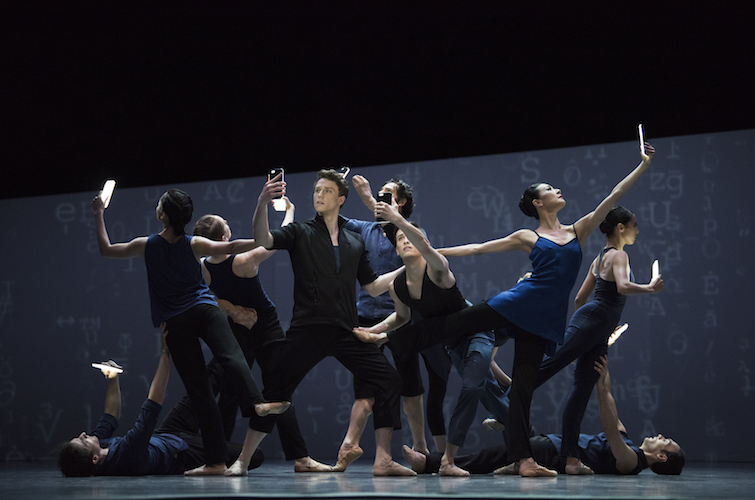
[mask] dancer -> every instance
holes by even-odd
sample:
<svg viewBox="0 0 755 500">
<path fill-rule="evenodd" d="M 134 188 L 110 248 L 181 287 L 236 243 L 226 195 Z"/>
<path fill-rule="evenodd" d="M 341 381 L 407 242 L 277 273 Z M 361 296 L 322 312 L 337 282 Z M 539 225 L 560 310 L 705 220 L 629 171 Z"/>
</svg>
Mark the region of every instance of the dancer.
<svg viewBox="0 0 755 500">
<path fill-rule="evenodd" d="M 579 455 L 597 474 L 635 475 L 647 467 L 657 474 L 670 475 L 680 475 L 686 461 L 686 456 L 678 443 L 660 434 L 645 438 L 640 446 L 635 446 L 629 439 L 623 423 L 619 420 L 615 402 L 611 393 L 607 355 L 598 359 L 593 368 L 599 375 L 598 389 L 601 421 L 604 432 L 596 435 L 579 434 Z M 482 449 L 479 453 L 457 457 L 457 462 L 474 474 L 516 474 L 518 463 L 510 461 L 505 445 Z M 558 433 L 530 437 L 530 444 L 537 462 L 547 464 L 563 472 L 565 468 L 563 460 L 559 455 L 558 448 L 563 438 Z M 426 457 L 405 446 L 402 452 L 414 471 L 420 474 L 431 474 L 440 470 L 441 458 L 439 453 L 434 453 Z"/>
<path fill-rule="evenodd" d="M 600 357 L 607 354 L 608 341 L 618 324 L 628 295 L 660 292 L 664 285 L 660 275 L 653 277 L 648 284 L 634 284 L 628 256 L 623 247 L 634 244 L 639 231 L 635 214 L 622 206 L 614 206 L 600 225 L 601 232 L 607 235 L 607 244 L 593 262 L 587 275 L 575 298 L 575 311 L 565 335 L 565 343 L 554 356 L 542 362 L 535 387 L 539 387 L 571 362 L 577 360 L 572 388 L 563 413 L 561 455 L 566 458 L 566 474 L 592 474 L 592 470 L 579 461 L 578 446 L 580 426 L 593 388 L 600 374 L 592 368 Z M 594 289 L 595 293 L 594 301 L 584 304 Z"/>
<path fill-rule="evenodd" d="M 109 368 L 122 368 L 112 360 L 102 363 L 107 366 L 101 370 L 108 383 L 103 414 L 92 434 L 82 433 L 78 436 L 60 445 L 58 455 L 58 467 L 66 477 L 159 475 L 180 474 L 206 462 L 201 438 L 195 428 L 186 427 L 184 423 L 195 419 L 194 415 L 189 415 L 174 408 L 158 429 L 154 431 L 164 398 L 170 372 L 170 359 L 163 328 L 161 355 L 148 394 L 133 428 L 122 437 L 111 437 L 119 425 L 122 403 L 118 371 Z M 265 457 L 259 451 L 250 463 L 250 469 L 260 466 Z M 241 451 L 241 445 L 228 442 L 228 447 L 233 459 Z M 191 413 L 191 407 L 183 407 Z"/>
<path fill-rule="evenodd" d="M 423 453 L 429 453 L 425 433 L 425 416 L 423 400 L 424 387 L 419 369 L 418 355 L 414 354 L 403 359 L 394 354 L 394 363 L 402 381 L 401 393 L 404 412 L 407 416 L 413 442 L 412 448 Z M 450 359 L 444 348 L 438 345 L 421 352 L 428 373 L 429 387 L 427 402 L 427 421 L 437 449 L 445 449 L 445 422 L 443 414 L 443 404 L 451 363 Z M 348 428 L 340 448 L 334 471 L 342 472 L 363 453 L 359 444 L 374 402 L 374 395 L 370 391 L 369 385 L 358 379 L 354 379 L 355 400 L 353 404 Z M 376 273 L 383 274 L 401 267 L 402 263 L 393 244 L 386 235 L 384 229 L 385 223 L 348 219 L 344 227 L 362 235 L 371 265 Z M 357 307 L 359 326 L 370 327 L 380 322 L 392 313 L 395 307 L 388 292 L 373 298 L 363 289 L 359 289 Z M 392 201 L 404 218 L 408 219 L 414 210 L 413 188 L 402 179 L 392 178 L 381 187 L 379 194 L 389 193 Z M 371 191 L 369 181 L 361 175 L 355 175 L 352 179 L 353 186 L 365 206 L 373 212 L 376 202 Z"/>
<path fill-rule="evenodd" d="M 156 216 L 163 226 L 162 232 L 145 237 L 138 237 L 126 243 L 111 244 L 104 221 L 104 203 L 99 195 L 92 202 L 99 251 L 103 256 L 121 258 L 144 257 L 147 270 L 153 323 L 156 328 L 166 322 L 169 333 L 166 340 L 175 365 L 195 409 L 201 430 L 207 464 L 187 472 L 187 475 L 216 475 L 225 473 L 228 456 L 220 413 L 213 395 L 199 340 L 203 339 L 223 368 L 229 380 L 233 380 L 238 384 L 235 389 L 242 395 L 242 415 L 277 413 L 285 411 L 291 403 L 285 401 L 270 403 L 265 402 L 251 375 L 240 348 L 233 336 L 225 315 L 219 308 L 203 280 L 199 260 L 200 256 L 245 252 L 258 246 L 254 240 L 236 240 L 232 242 L 215 242 L 199 236 L 192 237 L 185 234 L 185 226 L 192 218 L 193 204 L 189 195 L 179 189 L 171 189 L 161 196 L 156 208 Z"/>
<path fill-rule="evenodd" d="M 560 190 L 546 183 L 532 184 L 523 194 L 519 204 L 521 211 L 539 221 L 537 230 L 521 229 L 503 238 L 480 244 L 472 244 L 441 250 L 445 256 L 464 256 L 520 250 L 528 253 L 533 264 L 532 276 L 522 281 L 509 290 L 502 292 L 479 304 L 445 317 L 429 319 L 411 326 L 400 337 L 414 349 L 419 350 L 440 342 L 450 342 L 474 333 L 511 325 L 515 341 L 513 383 L 509 395 L 511 402 L 509 418 L 510 448 L 511 456 L 519 462 L 519 472 L 523 477 L 554 476 L 557 472 L 538 465 L 533 459 L 529 444 L 529 410 L 541 360 L 544 353 L 553 354 L 556 344 L 563 341 L 568 305 L 568 296 L 578 273 L 582 257 L 582 246 L 592 232 L 605 218 L 610 209 L 650 166 L 654 150 L 649 144 L 645 144 L 645 152 L 641 152 L 642 162 L 616 186 L 594 211 L 587 214 L 572 225 L 562 225 L 557 214 L 566 204 Z M 390 338 L 385 334 L 375 334 L 362 340 L 382 344 Z"/>
<path fill-rule="evenodd" d="M 338 214 L 348 194 L 348 185 L 342 176 L 332 170 L 320 170 L 314 187 L 313 204 L 317 214 L 314 219 L 304 222 L 295 222 L 279 229 L 269 230 L 267 206 L 272 200 L 285 194 L 285 184 L 278 176 L 266 182 L 259 197 L 254 217 L 254 233 L 257 241 L 266 248 L 288 249 L 294 273 L 294 312 L 285 342 L 276 353 L 277 376 L 266 382 L 264 390 L 266 397 L 288 399 L 301 381 L 316 364 L 327 356 L 333 356 L 357 377 L 372 385 L 376 394 L 374 423 L 377 450 L 372 474 L 414 476 L 414 472 L 392 460 L 390 448 L 392 431 L 400 428 L 399 397 L 400 377 L 377 347 L 359 342 L 350 332 L 356 324 L 356 280 L 373 296 L 384 293 L 399 270 L 377 277 L 370 266 L 361 237 L 344 228 L 345 219 Z M 244 475 L 251 455 L 275 423 L 275 417 L 260 418 L 252 416 L 243 451 L 228 473 Z"/>
<path fill-rule="evenodd" d="M 276 252 L 259 247 L 240 254 L 213 256 L 202 259 L 201 263 L 204 280 L 218 299 L 219 306 L 229 315 L 229 323 L 236 339 L 240 345 L 250 369 L 256 358 L 262 373 L 263 383 L 275 373 L 276 368 L 270 364 L 275 347 L 286 338 L 280 325 L 275 306 L 268 297 L 258 277 L 259 266 Z M 330 472 L 333 468 L 309 458 L 305 441 L 301 434 L 296 416 L 294 405 L 279 418 L 277 424 L 282 447 L 287 460 L 294 460 L 294 472 Z M 218 405 L 222 416 L 226 439 L 230 440 L 233 431 L 240 397 L 228 380 L 224 380 L 222 366 L 213 358 L 208 366 L 214 392 L 219 391 Z M 230 241 L 232 233 L 227 221 L 216 215 L 205 215 L 198 220 L 194 228 L 194 236 L 202 236 L 214 241 Z M 281 227 L 293 221 L 295 206 L 285 196 L 286 212 Z"/>
<path fill-rule="evenodd" d="M 395 312 L 383 321 L 370 328 L 358 328 L 353 331 L 358 336 L 367 336 L 395 330 L 409 321 L 412 311 L 417 311 L 424 318 L 436 317 L 466 308 L 467 304 L 456 285 L 456 279 L 449 267 L 447 259 L 434 249 L 425 235 L 416 225 L 410 223 L 399 214 L 395 206 L 384 203 L 378 203 L 375 210 L 376 215 L 396 225 L 395 241 L 396 249 L 406 268 L 392 283 L 389 290 L 394 300 Z M 490 359 L 494 341 L 494 333 L 487 331 L 450 345 L 449 352 L 464 383 L 449 425 L 449 432 L 440 471 L 444 476 L 469 476 L 468 472 L 455 466 L 454 457 L 459 447 L 463 445 L 466 434 L 474 418 L 479 401 L 500 420 L 507 421 L 508 409 L 503 393 L 490 368 Z M 403 351 L 398 348 L 393 351 L 401 358 Z"/>
</svg>

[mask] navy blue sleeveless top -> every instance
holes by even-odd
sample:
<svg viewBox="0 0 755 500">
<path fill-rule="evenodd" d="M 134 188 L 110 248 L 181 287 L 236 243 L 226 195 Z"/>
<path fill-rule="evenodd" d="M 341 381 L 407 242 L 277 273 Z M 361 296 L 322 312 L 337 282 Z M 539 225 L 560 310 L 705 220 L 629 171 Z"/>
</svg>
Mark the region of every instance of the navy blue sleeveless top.
<svg viewBox="0 0 755 500">
<path fill-rule="evenodd" d="M 551 341 L 545 352 L 552 352 L 555 348 L 555 343 L 563 343 L 570 293 L 579 272 L 582 256 L 581 248 L 577 236 L 562 246 L 538 234 L 538 239 L 529 255 L 533 268 L 531 277 L 521 281 L 511 289 L 501 292 L 487 300 L 487 304 L 497 312 L 523 330 Z"/>
<path fill-rule="evenodd" d="M 228 301 L 234 304 L 255 309 L 259 315 L 272 312 L 275 308 L 262 286 L 258 275 L 251 278 L 239 277 L 233 273 L 232 266 L 236 255 L 232 255 L 221 263 L 215 264 L 205 258 L 204 263 L 211 276 L 210 287 L 217 297 Z"/>
<path fill-rule="evenodd" d="M 406 281 L 406 274 L 405 270 L 394 279 L 394 290 L 397 296 L 402 302 L 425 318 L 447 315 L 467 307 L 466 302 L 455 283 L 453 287 L 446 289 L 441 289 L 430 279 L 426 268 L 422 284 L 421 298 L 418 300 L 411 298 Z"/>
<path fill-rule="evenodd" d="M 174 243 L 170 243 L 158 234 L 149 235 L 146 245 L 144 257 L 147 270 L 153 326 L 159 327 L 161 323 L 188 310 L 196 305 L 203 304 L 218 305 L 204 281 L 200 264 L 196 259 L 191 248 L 191 242 L 192 236 L 185 235 Z"/>
</svg>

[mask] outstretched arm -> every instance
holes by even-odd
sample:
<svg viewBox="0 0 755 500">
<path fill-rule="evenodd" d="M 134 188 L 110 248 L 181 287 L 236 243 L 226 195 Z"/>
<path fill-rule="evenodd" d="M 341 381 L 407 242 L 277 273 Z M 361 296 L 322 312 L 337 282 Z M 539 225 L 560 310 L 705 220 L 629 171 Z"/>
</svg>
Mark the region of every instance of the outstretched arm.
<svg viewBox="0 0 755 500">
<path fill-rule="evenodd" d="M 649 144 L 645 142 L 645 149 L 646 153 L 640 153 L 642 157 L 642 161 L 634 170 L 615 186 L 609 195 L 599 204 L 597 208 L 577 221 L 574 225 L 575 230 L 583 246 L 587 240 L 587 237 L 599 226 L 611 209 L 619 200 L 637 181 L 644 171 L 648 169 L 650 165 L 655 152 L 654 148 Z"/>
<path fill-rule="evenodd" d="M 537 239 L 537 235 L 533 231 L 527 230 L 518 230 L 506 237 L 477 244 L 469 244 L 458 246 L 438 249 L 439 253 L 447 257 L 461 257 L 503 252 L 515 250 L 521 250 L 530 253 Z"/>
<path fill-rule="evenodd" d="M 376 297 L 388 291 L 389 286 L 400 273 L 406 269 L 403 265 L 395 270 L 381 275 L 375 280 L 369 283 L 363 285 L 363 287 L 371 297 Z"/>
<path fill-rule="evenodd" d="M 273 243 L 273 237 L 269 230 L 268 213 L 268 204 L 274 199 L 285 195 L 285 183 L 281 179 L 281 174 L 266 182 L 258 198 L 258 203 L 253 218 L 253 227 L 255 238 L 259 245 L 271 250 Z"/>
<path fill-rule="evenodd" d="M 98 194 L 93 200 L 92 204 L 95 221 L 95 230 L 100 254 L 106 257 L 125 258 L 143 256 L 147 241 L 147 237 L 139 237 L 125 243 L 111 243 L 104 220 L 104 212 L 105 208 L 101 198 Z"/>
<path fill-rule="evenodd" d="M 166 323 L 162 323 L 161 328 L 162 351 L 159 360 L 157 369 L 149 390 L 148 399 L 161 405 L 163 403 L 170 372 L 170 355 L 166 343 L 166 337 L 168 334 Z"/>
<path fill-rule="evenodd" d="M 409 322 L 411 318 L 411 312 L 410 308 L 400 301 L 394 290 L 393 284 L 392 282 L 389 288 L 390 295 L 394 303 L 394 312 L 381 322 L 371 327 L 359 327 L 353 328 L 356 334 L 358 329 L 368 334 L 373 333 L 377 334 L 389 332 L 395 330 Z"/>
<path fill-rule="evenodd" d="M 258 269 L 260 264 L 275 254 L 277 250 L 269 250 L 262 245 L 252 250 L 237 255 L 233 265 L 238 265 L 244 277 L 253 277 L 257 275 Z M 286 212 L 280 227 L 284 227 L 294 221 L 294 216 L 295 206 L 285 195 L 283 198 L 286 204 Z"/>
<path fill-rule="evenodd" d="M 599 411 L 602 427 L 608 441 L 612 453 L 616 460 L 616 466 L 620 473 L 628 473 L 636 468 L 638 461 L 636 453 L 627 445 L 622 436 L 623 425 L 619 419 L 615 401 L 611 393 L 610 375 L 608 371 L 608 358 L 604 355 L 595 364 L 595 369 L 600 375 L 597 384 L 597 389 L 599 405 Z"/>
</svg>

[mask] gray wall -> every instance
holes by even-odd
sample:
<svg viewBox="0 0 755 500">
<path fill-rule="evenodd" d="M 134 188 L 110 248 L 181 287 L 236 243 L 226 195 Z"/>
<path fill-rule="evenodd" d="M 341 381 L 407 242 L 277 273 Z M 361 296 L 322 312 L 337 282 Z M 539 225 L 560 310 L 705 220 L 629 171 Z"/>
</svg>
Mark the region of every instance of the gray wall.
<svg viewBox="0 0 755 500">
<path fill-rule="evenodd" d="M 634 440 L 659 431 L 680 441 L 691 460 L 755 461 L 750 418 L 754 411 L 755 386 L 751 379 L 753 334 L 748 312 L 753 291 L 751 267 L 755 144 L 755 130 L 651 140 L 658 150 L 653 166 L 621 202 L 636 213 L 641 232 L 634 246 L 627 248 L 637 281 L 648 282 L 651 262 L 659 258 L 667 289 L 662 294 L 630 297 L 623 318 L 631 327 L 609 351 L 615 392 L 620 414 Z M 102 410 L 105 382 L 89 362 L 112 358 L 124 365 L 122 432 L 133 422 L 155 369 L 159 347 L 158 333 L 151 327 L 146 277 L 143 260 L 109 260 L 98 255 L 89 200 L 97 193 L 76 194 L 0 201 L 0 209 L 6 216 L 0 249 L 0 457 L 11 459 L 51 457 L 58 443 L 94 426 Z M 354 170 L 370 179 L 374 187 L 395 175 L 416 186 L 417 208 L 412 218 L 424 227 L 437 247 L 491 239 L 534 224 L 516 208 L 521 191 L 535 180 L 561 187 L 568 202 L 559 219 L 568 224 L 587 212 L 640 160 L 635 142 L 371 167 Z M 193 195 L 196 217 L 215 212 L 229 219 L 235 237 L 251 237 L 251 216 L 264 178 L 256 177 L 237 180 L 117 190 L 105 216 L 112 241 L 122 241 L 159 230 L 153 209 L 166 187 L 180 187 Z M 347 423 L 353 395 L 350 374 L 335 361 L 325 360 L 304 380 L 294 398 L 312 456 L 333 462 Z M 524 252 L 450 260 L 464 295 L 475 303 L 511 285 L 530 263 Z M 537 391 L 531 412 L 538 432 L 560 432 L 560 409 L 570 382 L 571 366 Z M 292 311 L 291 274 L 288 256 L 281 251 L 262 266 L 261 277 L 286 327 Z M 298 221 L 312 217 L 311 192 L 313 173 L 288 175 L 288 194 L 296 204 Z M 464 452 L 501 441 L 475 425 L 470 432 Z M 603 239 L 597 231 L 588 241 L 575 293 Z M 368 220 L 370 215 L 353 192 L 341 213 Z M 586 432 L 599 432 L 596 401 L 591 403 L 582 428 Z M 166 405 L 172 405 L 184 392 L 176 373 L 172 375 Z M 460 382 L 453 372 L 445 409 L 451 411 Z M 272 457 L 281 455 L 276 436 L 264 441 L 263 448 Z M 410 439 L 407 425 L 394 439 L 394 454 Z M 499 352 L 499 363 L 510 372 L 511 343 Z M 370 429 L 363 441 L 368 452 L 375 448 Z M 246 424 L 240 421 L 235 435 L 241 440 Z"/>
</svg>

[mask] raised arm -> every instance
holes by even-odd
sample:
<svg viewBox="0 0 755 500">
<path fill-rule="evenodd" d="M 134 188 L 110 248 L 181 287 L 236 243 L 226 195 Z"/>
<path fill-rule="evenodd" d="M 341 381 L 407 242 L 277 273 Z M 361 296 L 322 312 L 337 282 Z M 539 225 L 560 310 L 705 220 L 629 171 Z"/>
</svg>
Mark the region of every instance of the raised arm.
<svg viewBox="0 0 755 500">
<path fill-rule="evenodd" d="M 618 292 L 623 295 L 632 295 L 646 293 L 655 293 L 663 290 L 664 284 L 661 275 L 654 277 L 649 284 L 640 284 L 630 281 L 629 270 L 630 269 L 628 255 L 623 251 L 618 251 L 613 257 L 611 262 L 613 275 L 615 280 Z"/>
<path fill-rule="evenodd" d="M 598 258 L 596 258 L 592 263 L 584 280 L 574 299 L 575 311 L 582 307 L 586 302 L 596 285 L 597 278 L 596 278 Z"/>
<path fill-rule="evenodd" d="M 273 244 L 273 237 L 269 230 L 268 213 L 268 205 L 272 200 L 285 194 L 285 182 L 281 181 L 281 175 L 280 175 L 266 182 L 258 198 L 258 203 L 253 218 L 253 227 L 255 238 L 259 245 L 267 249 L 271 249 Z"/>
<path fill-rule="evenodd" d="M 356 175 L 352 177 L 352 184 L 364 205 L 371 211 L 375 210 L 376 201 L 372 194 L 369 181 L 364 177 L 360 175 Z"/>
<path fill-rule="evenodd" d="M 257 275 L 258 269 L 260 264 L 275 254 L 277 250 L 269 250 L 263 246 L 258 246 L 257 248 L 237 255 L 234 261 L 234 266 L 238 265 L 244 277 L 252 277 Z M 284 218 L 280 226 L 283 227 L 294 221 L 295 206 L 285 195 L 283 198 L 286 204 L 286 210 Z"/>
<path fill-rule="evenodd" d="M 92 201 L 92 205 L 95 222 L 95 230 L 100 254 L 106 257 L 121 258 L 130 258 L 144 255 L 147 239 L 146 237 L 139 237 L 125 243 L 111 243 L 104 220 L 104 212 L 105 208 L 101 198 L 98 194 Z"/>
<path fill-rule="evenodd" d="M 533 231 L 522 229 L 515 232 L 503 238 L 492 240 L 478 244 L 469 244 L 458 246 L 438 249 L 439 253 L 447 257 L 459 257 L 479 255 L 490 253 L 497 253 L 517 250 L 521 250 L 530 253 L 537 239 L 537 235 Z"/>
<path fill-rule="evenodd" d="M 104 413 L 111 415 L 118 420 L 120 419 L 122 403 L 121 398 L 121 393 L 119 379 L 119 373 L 115 371 L 102 368 L 101 370 L 108 382 L 108 388 L 106 394 L 104 406 Z M 110 360 L 101 364 L 111 366 L 117 368 L 122 368 L 117 363 L 112 360 Z"/>
<path fill-rule="evenodd" d="M 455 284 L 455 279 L 450 270 L 447 259 L 434 248 L 433 248 L 425 234 L 418 228 L 409 222 L 399 213 L 396 205 L 381 202 L 376 204 L 375 213 L 376 217 L 380 217 L 392 223 L 403 232 L 406 237 L 411 243 L 422 255 L 426 261 L 431 271 L 430 275 L 433 282 L 442 288 L 449 289 Z M 396 245 L 402 244 L 397 238 Z"/>
<path fill-rule="evenodd" d="M 626 444 L 621 433 L 623 425 L 619 419 L 615 401 L 612 395 L 610 377 L 608 370 L 608 358 L 604 355 L 595 364 L 595 369 L 600 375 L 597 384 L 597 389 L 599 405 L 599 411 L 602 427 L 608 441 L 612 453 L 616 460 L 616 466 L 620 473 L 628 473 L 636 468 L 638 461 L 636 453 Z"/>
<path fill-rule="evenodd" d="M 165 322 L 161 326 L 161 342 L 162 346 L 161 355 L 158 362 L 158 366 L 150 387 L 148 395 L 148 399 L 158 404 L 162 405 L 164 400 L 165 394 L 170 372 L 170 355 L 166 343 L 166 337 L 168 333 Z"/>
<path fill-rule="evenodd" d="M 587 240 L 587 237 L 596 229 L 605 218 L 609 211 L 619 200 L 636 182 L 645 170 L 649 168 L 655 152 L 654 148 L 649 144 L 645 142 L 645 148 L 646 154 L 641 152 L 642 161 L 636 168 L 616 185 L 608 196 L 599 204 L 597 208 L 577 221 L 574 225 L 575 230 L 583 246 Z"/>
</svg>

